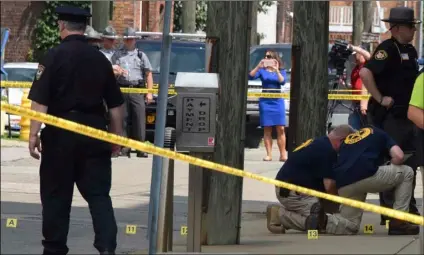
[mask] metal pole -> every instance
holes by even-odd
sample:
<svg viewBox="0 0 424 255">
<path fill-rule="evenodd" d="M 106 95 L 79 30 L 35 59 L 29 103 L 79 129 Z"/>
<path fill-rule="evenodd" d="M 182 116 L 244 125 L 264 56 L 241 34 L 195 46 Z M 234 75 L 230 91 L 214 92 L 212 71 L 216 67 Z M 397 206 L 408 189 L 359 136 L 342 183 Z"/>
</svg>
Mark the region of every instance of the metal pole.
<svg viewBox="0 0 424 255">
<path fill-rule="evenodd" d="M 161 61 L 160 65 L 161 69 L 159 84 L 158 100 L 157 105 L 157 117 L 155 125 L 155 134 L 154 145 L 160 147 L 164 147 L 164 141 L 166 117 L 168 90 L 169 83 L 168 80 L 170 59 L 171 43 L 171 37 L 169 37 L 171 21 L 172 1 L 166 0 L 165 5 L 163 32 L 161 55 Z M 148 237 L 149 239 L 149 254 L 157 254 L 158 215 L 159 213 L 159 199 L 161 182 L 163 157 L 153 156 L 152 173 L 150 192 L 149 215 Z"/>
</svg>

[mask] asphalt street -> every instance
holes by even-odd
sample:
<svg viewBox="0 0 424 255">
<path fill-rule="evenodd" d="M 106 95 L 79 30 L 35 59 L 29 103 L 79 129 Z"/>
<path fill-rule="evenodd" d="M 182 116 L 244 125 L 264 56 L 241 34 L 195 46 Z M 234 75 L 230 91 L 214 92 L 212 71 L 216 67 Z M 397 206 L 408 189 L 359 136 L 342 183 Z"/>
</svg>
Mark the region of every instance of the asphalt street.
<svg viewBox="0 0 424 255">
<path fill-rule="evenodd" d="M 388 237 L 386 227 L 378 225 L 379 216 L 368 212 L 364 213 L 363 224 L 372 224 L 376 227 L 374 233 L 346 237 L 320 236 L 319 240 L 308 240 L 304 233 L 289 232 L 284 235 L 272 235 L 266 229 L 266 219 L 264 213 L 268 204 L 276 202 L 272 185 L 245 178 L 243 186 L 243 208 L 241 245 L 231 246 L 203 246 L 203 252 L 220 253 L 242 253 L 319 254 L 359 254 L 418 254 L 418 245 L 417 237 L 410 236 Z M 39 194 L 39 178 L 38 173 L 39 161 L 30 158 L 25 143 L 2 140 L 1 159 L 1 254 L 40 254 L 42 250 L 41 241 L 41 208 Z M 119 229 L 117 253 L 144 253 L 148 247 L 147 235 L 147 222 L 152 156 L 146 159 L 132 158 L 119 158 L 113 160 L 113 187 L 111 193 Z M 94 236 L 91 219 L 87 205 L 75 188 L 68 243 L 71 254 L 97 254 L 92 244 Z M 186 225 L 187 217 L 188 165 L 183 162 L 175 162 L 174 209 L 174 252 L 185 252 L 185 236 L 180 236 L 180 227 Z M 245 170 L 254 173 L 273 178 L 282 164 L 276 160 L 269 162 L 263 162 L 264 148 L 245 150 Z M 422 198 L 422 183 L 419 175 L 415 197 Z M 136 234 L 126 234 L 126 225 L 137 225 Z M 7 227 L 7 219 L 17 219 L 17 227 Z M 377 196 L 372 194 L 368 196 L 369 202 L 376 202 Z M 274 150 L 274 158 L 278 160 L 278 152 Z M 417 200 L 421 206 L 422 199 Z"/>
</svg>

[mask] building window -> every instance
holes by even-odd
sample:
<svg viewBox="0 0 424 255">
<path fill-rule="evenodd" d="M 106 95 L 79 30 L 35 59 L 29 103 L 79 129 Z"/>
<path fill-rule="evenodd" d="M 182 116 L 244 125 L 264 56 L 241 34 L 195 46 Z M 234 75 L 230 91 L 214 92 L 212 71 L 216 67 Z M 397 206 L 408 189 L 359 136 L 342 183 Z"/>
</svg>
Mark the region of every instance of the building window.
<svg viewBox="0 0 424 255">
<path fill-rule="evenodd" d="M 330 6 L 329 28 L 330 32 L 352 32 L 353 16 L 353 6 Z M 378 11 L 384 15 L 385 8 L 380 8 L 380 10 L 373 6 L 374 11 L 373 12 L 373 24 L 372 33 L 380 33 L 380 16 Z"/>
</svg>

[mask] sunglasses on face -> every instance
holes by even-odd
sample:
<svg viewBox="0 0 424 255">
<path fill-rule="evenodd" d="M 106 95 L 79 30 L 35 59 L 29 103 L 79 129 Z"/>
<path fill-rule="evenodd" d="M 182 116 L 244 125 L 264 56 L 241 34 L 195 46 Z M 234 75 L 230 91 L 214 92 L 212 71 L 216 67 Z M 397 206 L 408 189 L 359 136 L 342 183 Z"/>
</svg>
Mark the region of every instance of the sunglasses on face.
<svg viewBox="0 0 424 255">
<path fill-rule="evenodd" d="M 272 59 L 272 56 L 270 55 L 266 55 L 265 58 L 268 59 Z"/>
</svg>

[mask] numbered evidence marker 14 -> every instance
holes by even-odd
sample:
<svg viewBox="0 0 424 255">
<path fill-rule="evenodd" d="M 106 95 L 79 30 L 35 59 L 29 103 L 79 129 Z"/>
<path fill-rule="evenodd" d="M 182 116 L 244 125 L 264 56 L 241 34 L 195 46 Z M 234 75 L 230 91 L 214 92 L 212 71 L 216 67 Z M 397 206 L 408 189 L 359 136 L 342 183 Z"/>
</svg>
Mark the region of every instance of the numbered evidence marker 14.
<svg viewBox="0 0 424 255">
<path fill-rule="evenodd" d="M 311 240 L 318 239 L 318 230 L 308 230 L 308 234 L 307 237 L 308 235 L 308 240 Z"/>
<path fill-rule="evenodd" d="M 13 218 L 7 218 L 6 223 L 6 227 L 11 228 L 16 228 L 17 226 L 17 219 Z"/>
<path fill-rule="evenodd" d="M 187 235 L 187 226 L 182 226 L 181 225 L 180 234 L 184 236 L 185 235 Z"/>
<path fill-rule="evenodd" d="M 374 233 L 374 229 L 372 224 L 368 224 L 364 226 L 364 233 L 367 234 L 372 234 Z"/>
<path fill-rule="evenodd" d="M 126 234 L 132 234 L 132 235 L 136 234 L 137 229 L 137 225 L 127 225 L 126 228 Z"/>
</svg>

